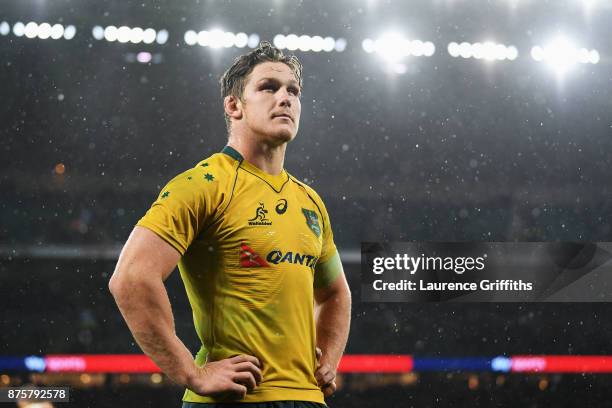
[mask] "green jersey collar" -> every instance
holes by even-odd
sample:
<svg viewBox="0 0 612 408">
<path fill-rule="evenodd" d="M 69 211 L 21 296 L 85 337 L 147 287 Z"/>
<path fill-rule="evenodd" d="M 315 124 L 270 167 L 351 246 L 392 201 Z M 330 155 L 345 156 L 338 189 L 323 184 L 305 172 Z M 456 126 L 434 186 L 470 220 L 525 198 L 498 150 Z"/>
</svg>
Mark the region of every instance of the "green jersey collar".
<svg viewBox="0 0 612 408">
<path fill-rule="evenodd" d="M 240 162 L 244 160 L 243 156 L 236 150 L 227 144 L 222 150 L 221 152 L 226 154 L 236 160 Z"/>
</svg>

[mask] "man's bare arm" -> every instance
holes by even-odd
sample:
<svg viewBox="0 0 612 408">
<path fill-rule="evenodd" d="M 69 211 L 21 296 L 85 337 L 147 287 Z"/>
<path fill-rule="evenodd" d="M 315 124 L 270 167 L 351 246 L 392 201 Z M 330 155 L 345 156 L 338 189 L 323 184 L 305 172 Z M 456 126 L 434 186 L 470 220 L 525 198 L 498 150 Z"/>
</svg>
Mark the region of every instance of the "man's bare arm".
<svg viewBox="0 0 612 408">
<path fill-rule="evenodd" d="M 315 288 L 315 314 L 317 334 L 317 347 L 320 351 L 319 366 L 315 374 L 317 380 L 326 396 L 332 395 L 336 388 L 335 383 L 336 371 L 346 345 L 350 324 L 351 294 L 338 255 L 332 266 L 340 269 L 338 275 L 332 283 L 324 287 Z"/>
<path fill-rule="evenodd" d="M 176 334 L 170 302 L 165 288 L 164 282 L 174 269 L 181 255 L 171 246 L 150 230 L 140 227 L 135 227 L 122 250 L 114 273 L 109 283 L 109 287 L 125 320 L 135 339 L 144 352 L 174 381 L 202 395 L 230 393 L 243 398 L 248 389 L 253 389 L 261 380 L 260 362 L 253 356 L 236 356 L 229 359 L 208 363 L 203 367 L 198 367 L 193 360 L 193 356 Z"/>
</svg>

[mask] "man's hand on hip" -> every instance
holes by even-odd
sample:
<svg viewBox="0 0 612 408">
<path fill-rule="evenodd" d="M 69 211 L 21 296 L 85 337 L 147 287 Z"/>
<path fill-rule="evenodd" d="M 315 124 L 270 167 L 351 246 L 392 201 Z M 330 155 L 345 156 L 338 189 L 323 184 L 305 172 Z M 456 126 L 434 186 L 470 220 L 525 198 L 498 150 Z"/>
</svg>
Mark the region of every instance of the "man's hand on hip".
<svg viewBox="0 0 612 408">
<path fill-rule="evenodd" d="M 320 361 L 322 356 L 322 352 L 320 348 L 316 347 L 317 368 L 315 372 L 315 377 L 319 386 L 326 397 L 331 396 L 335 392 L 337 388 L 335 380 L 336 376 L 336 370 L 331 367 L 326 363 L 321 364 Z"/>
<path fill-rule="evenodd" d="M 230 358 L 206 363 L 203 367 L 196 367 L 196 374 L 192 376 L 188 382 L 187 387 L 198 394 L 212 396 L 229 395 L 234 398 L 241 399 L 245 397 L 247 392 L 253 389 L 262 382 L 261 364 L 256 357 L 247 355 L 239 355 Z"/>
</svg>

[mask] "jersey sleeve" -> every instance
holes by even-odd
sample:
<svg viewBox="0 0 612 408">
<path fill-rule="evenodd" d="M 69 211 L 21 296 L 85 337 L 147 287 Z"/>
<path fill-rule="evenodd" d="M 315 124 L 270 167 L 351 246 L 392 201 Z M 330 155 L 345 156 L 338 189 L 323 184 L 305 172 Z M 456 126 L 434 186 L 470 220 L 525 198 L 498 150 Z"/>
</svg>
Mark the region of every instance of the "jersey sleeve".
<svg viewBox="0 0 612 408">
<path fill-rule="evenodd" d="M 161 191 L 157 199 L 143 217 L 138 221 L 137 226 L 144 227 L 154 232 L 183 255 L 194 239 L 199 234 L 203 227 L 213 214 L 214 188 L 210 185 L 206 185 L 199 168 L 193 168 L 179 175 L 170 181 Z"/>
<path fill-rule="evenodd" d="M 322 214 L 323 220 L 322 243 L 322 247 L 321 254 L 319 258 L 319 262 L 323 263 L 327 261 L 335 255 L 337 251 L 334 241 L 333 232 L 331 226 L 330 218 L 323 202 L 319 199 L 320 204 L 319 208 Z"/>
</svg>

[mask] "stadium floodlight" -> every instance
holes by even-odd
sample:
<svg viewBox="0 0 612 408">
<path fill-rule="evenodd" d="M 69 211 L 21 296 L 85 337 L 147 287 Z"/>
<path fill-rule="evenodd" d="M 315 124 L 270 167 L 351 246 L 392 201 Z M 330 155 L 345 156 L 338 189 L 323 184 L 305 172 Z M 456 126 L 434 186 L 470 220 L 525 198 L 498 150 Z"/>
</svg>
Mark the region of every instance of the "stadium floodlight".
<svg viewBox="0 0 612 408">
<path fill-rule="evenodd" d="M 336 46 L 335 42 L 333 37 L 328 36 L 323 39 L 322 50 L 325 52 L 330 52 L 334 50 Z"/>
<path fill-rule="evenodd" d="M 209 32 L 209 47 L 215 49 L 217 49 L 223 47 L 225 34 L 224 36 L 224 31 L 219 29 L 214 29 Z"/>
<path fill-rule="evenodd" d="M 45 23 L 40 24 L 38 27 L 38 38 L 41 39 L 46 39 L 50 37 L 51 33 L 51 28 L 52 28 L 50 24 L 45 22 Z"/>
<path fill-rule="evenodd" d="M 543 61 L 544 57 L 544 50 L 539 46 L 533 46 L 531 50 L 531 55 L 534 60 L 538 62 L 539 62 Z"/>
<path fill-rule="evenodd" d="M 274 46 L 282 50 L 286 48 L 286 38 L 285 36 L 281 34 L 277 34 L 273 39 L 273 42 Z"/>
<path fill-rule="evenodd" d="M 324 41 L 323 37 L 319 36 L 314 36 L 313 35 L 312 40 L 311 48 L 313 52 L 319 52 L 323 51 Z"/>
<path fill-rule="evenodd" d="M 111 26 L 107 26 L 104 30 L 104 38 L 109 42 L 113 42 L 117 40 L 117 27 L 116 27 L 112 25 Z"/>
<path fill-rule="evenodd" d="M 169 37 L 169 33 L 166 29 L 162 29 L 157 32 L 156 38 L 156 42 L 161 45 L 165 44 L 168 41 Z"/>
<path fill-rule="evenodd" d="M 235 42 L 235 34 L 232 32 L 223 32 L 222 44 L 224 48 L 229 48 L 234 46 Z"/>
<path fill-rule="evenodd" d="M 126 26 L 120 26 L 117 31 L 117 41 L 121 43 L 126 43 L 130 41 L 131 37 L 131 31 L 130 27 Z"/>
<path fill-rule="evenodd" d="M 249 35 L 249 37 L 247 45 L 250 48 L 255 48 L 258 46 L 260 42 L 260 38 L 258 34 L 252 33 L 254 34 Z"/>
<path fill-rule="evenodd" d="M 492 61 L 497 59 L 498 54 L 498 50 L 496 44 L 492 42 L 488 41 L 482 45 L 482 58 L 488 61 Z"/>
<path fill-rule="evenodd" d="M 104 28 L 98 25 L 97 25 L 93 27 L 92 31 L 92 35 L 96 40 L 100 40 L 104 39 Z"/>
<path fill-rule="evenodd" d="M 25 25 L 24 32 L 25 36 L 30 39 L 35 38 L 38 34 L 38 24 L 34 22 L 30 22 Z"/>
<path fill-rule="evenodd" d="M 294 51 L 298 49 L 299 45 L 299 37 L 294 34 L 290 34 L 286 36 L 285 41 L 286 48 L 291 51 Z"/>
<path fill-rule="evenodd" d="M 585 64 L 590 62 L 590 55 L 589 50 L 585 49 L 586 48 L 582 48 L 577 51 L 577 59 L 579 63 Z"/>
<path fill-rule="evenodd" d="M 20 37 L 24 35 L 25 27 L 25 25 L 21 22 L 16 22 L 13 26 L 13 34 L 18 37 Z"/>
<path fill-rule="evenodd" d="M 485 45 L 479 42 L 478 42 L 471 44 L 472 57 L 476 59 L 484 59 L 485 57 Z"/>
<path fill-rule="evenodd" d="M 466 58 L 471 58 L 488 61 L 492 61 L 513 60 L 517 58 L 518 54 L 518 50 L 513 46 L 508 46 L 490 41 L 482 42 L 477 42 L 472 44 L 467 42 L 463 42 L 460 44 L 453 42 L 449 43 L 448 48 L 448 52 L 453 58 L 461 57 Z"/>
<path fill-rule="evenodd" d="M 217 29 L 213 29 L 209 31 L 209 47 L 215 49 L 223 48 L 224 46 L 225 36 L 225 32 L 221 30 Z"/>
<path fill-rule="evenodd" d="M 471 58 L 473 55 L 472 47 L 470 43 L 466 42 L 462 42 L 459 46 L 459 55 L 464 58 Z"/>
<path fill-rule="evenodd" d="M 51 38 L 55 40 L 62 38 L 64 35 L 64 28 L 62 24 L 54 24 L 51 29 Z"/>
<path fill-rule="evenodd" d="M 435 46 L 432 42 L 428 41 L 425 41 L 423 45 L 423 55 L 427 57 L 430 57 L 434 55 L 435 51 Z"/>
<path fill-rule="evenodd" d="M 403 47 L 406 41 L 404 37 L 400 33 L 394 32 L 387 32 L 374 41 L 376 53 L 380 55 L 385 60 L 390 63 L 396 63 L 404 57 L 406 56 Z"/>
<path fill-rule="evenodd" d="M 200 46 L 204 47 L 209 46 L 210 42 L 209 37 L 209 33 L 207 30 L 203 30 L 198 33 L 197 37 L 197 41 Z"/>
<path fill-rule="evenodd" d="M 69 25 L 64 29 L 64 33 L 63 35 L 66 40 L 71 40 L 76 34 L 76 27 L 73 25 Z"/>
<path fill-rule="evenodd" d="M 449 42 L 447 49 L 449 54 L 452 57 L 456 58 L 460 56 L 460 51 L 459 44 L 455 42 L 451 42 L 450 44 Z"/>
<path fill-rule="evenodd" d="M 187 30 L 189 31 L 185 32 L 184 39 L 185 43 L 191 46 L 193 46 L 198 43 L 198 35 L 195 31 L 191 30 Z"/>
<path fill-rule="evenodd" d="M 302 35 L 298 37 L 298 43 L 297 41 L 298 49 L 301 51 L 305 52 L 310 51 L 311 48 L 310 37 L 306 35 Z"/>
<path fill-rule="evenodd" d="M 347 43 L 346 39 L 342 38 L 338 38 L 335 42 L 335 45 L 334 50 L 337 52 L 342 52 L 346 49 L 347 45 Z"/>
<path fill-rule="evenodd" d="M 197 44 L 203 47 L 207 47 L 215 49 L 236 47 L 241 48 L 247 47 L 254 48 L 259 44 L 259 36 L 255 34 L 248 35 L 243 32 L 236 33 L 228 32 L 218 28 L 210 30 L 204 30 L 197 32 L 190 30 L 185 33 L 184 38 L 185 42 L 189 45 L 193 45 Z"/>
<path fill-rule="evenodd" d="M 397 65 L 403 58 L 411 55 L 417 57 L 425 56 L 430 58 L 435 52 L 435 46 L 432 42 L 415 39 L 413 40 L 406 39 L 403 35 L 397 32 L 387 32 L 380 36 L 378 39 L 374 40 L 367 38 L 362 42 L 362 48 L 369 53 L 375 53 L 381 56 L 383 60 L 387 62 L 391 68 L 390 71 L 400 73 L 393 66 Z"/>
<path fill-rule="evenodd" d="M 506 58 L 511 61 L 514 61 L 518 56 L 518 49 L 514 46 L 510 46 L 506 47 Z"/>
<path fill-rule="evenodd" d="M 564 38 L 558 38 L 546 47 L 544 52 L 546 62 L 551 65 L 554 69 L 560 73 L 562 73 L 570 69 L 576 62 L 576 56 L 577 52 L 575 46 L 568 40 Z"/>
<path fill-rule="evenodd" d="M 150 44 L 154 42 L 156 38 L 156 32 L 153 28 L 148 28 L 144 30 L 143 35 L 143 42 L 146 44 Z"/>
<path fill-rule="evenodd" d="M 129 41 L 132 43 L 136 44 L 141 43 L 144 37 L 144 31 L 142 28 L 138 27 L 134 27 L 130 29 L 129 37 Z"/>
<path fill-rule="evenodd" d="M 568 71 L 578 63 L 597 63 L 599 60 L 599 53 L 595 50 L 589 50 L 582 48 L 580 49 L 574 46 L 574 44 L 564 37 L 558 37 L 547 45 L 543 47 L 541 46 L 534 46 L 531 51 L 532 58 L 539 62 L 544 62 L 557 72 L 558 75 L 562 75 Z"/>
<path fill-rule="evenodd" d="M 411 54 L 415 56 L 422 56 L 424 52 L 424 45 L 422 41 L 418 40 L 414 40 L 412 41 L 408 41 L 406 44 L 406 50 L 407 50 L 409 54 Z"/>
<path fill-rule="evenodd" d="M 239 48 L 243 48 L 247 46 L 248 42 L 249 39 L 247 34 L 243 32 L 240 32 L 235 35 L 234 42 L 234 46 L 238 47 Z"/>
<path fill-rule="evenodd" d="M 276 47 L 280 49 L 287 49 L 291 51 L 299 50 L 305 52 L 311 51 L 314 52 L 319 52 L 323 51 L 328 52 L 334 51 L 341 52 L 346 49 L 346 40 L 342 38 L 336 39 L 332 37 L 313 36 L 305 35 L 290 34 L 286 36 L 282 34 L 279 34 L 274 37 L 273 42 Z"/>
<path fill-rule="evenodd" d="M 368 38 L 366 38 L 366 39 L 362 41 L 362 47 L 367 53 L 371 53 L 375 52 L 375 45 L 373 40 Z"/>
<path fill-rule="evenodd" d="M 0 35 L 5 36 L 9 34 L 10 32 L 10 26 L 6 21 L 2 21 L 0 24 Z"/>
</svg>

